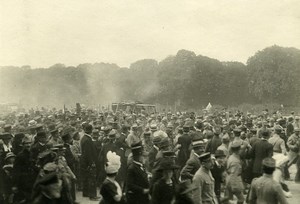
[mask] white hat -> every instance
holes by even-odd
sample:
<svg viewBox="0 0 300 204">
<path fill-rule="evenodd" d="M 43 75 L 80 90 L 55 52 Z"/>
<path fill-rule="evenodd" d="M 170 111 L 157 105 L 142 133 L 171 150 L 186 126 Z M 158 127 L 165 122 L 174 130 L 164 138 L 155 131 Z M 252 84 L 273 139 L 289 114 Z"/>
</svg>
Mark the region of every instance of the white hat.
<svg viewBox="0 0 300 204">
<path fill-rule="evenodd" d="M 107 174 L 112 174 L 117 173 L 120 167 L 121 167 L 120 156 L 119 156 L 114 152 L 109 151 L 107 154 L 107 159 L 108 161 L 106 165 L 105 170 Z"/>
<path fill-rule="evenodd" d="M 288 156 L 284 156 L 286 155 L 279 153 L 281 154 L 276 154 L 272 156 L 274 157 L 272 157 L 276 162 L 276 167 L 280 167 L 284 164 L 289 161 L 289 160 Z"/>
</svg>

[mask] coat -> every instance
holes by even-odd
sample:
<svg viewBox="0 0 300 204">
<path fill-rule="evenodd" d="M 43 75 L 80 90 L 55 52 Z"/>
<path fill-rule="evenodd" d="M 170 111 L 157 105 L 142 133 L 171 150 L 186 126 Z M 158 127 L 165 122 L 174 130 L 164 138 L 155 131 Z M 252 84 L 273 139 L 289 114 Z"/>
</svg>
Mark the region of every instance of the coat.
<svg viewBox="0 0 300 204">
<path fill-rule="evenodd" d="M 193 200 L 195 204 L 217 204 L 217 199 L 214 190 L 214 179 L 212 176 L 210 171 L 208 170 L 206 170 L 203 166 L 201 167 L 200 167 L 193 178 L 193 183 L 197 188 L 193 193 Z"/>
<path fill-rule="evenodd" d="M 149 152 L 148 158 L 149 164 L 149 171 L 151 172 L 154 166 L 155 160 L 156 160 L 156 156 L 158 152 L 158 146 L 157 148 L 154 144 L 152 148 Z"/>
<path fill-rule="evenodd" d="M 90 167 L 94 164 L 95 165 L 97 157 L 96 147 L 94 145 L 92 139 L 90 135 L 85 134 L 82 138 L 81 141 L 80 146 L 81 144 L 81 149 L 82 153 L 80 163 L 81 161 L 81 168 L 86 169 Z"/>
<path fill-rule="evenodd" d="M 181 146 L 178 153 L 178 164 L 181 168 L 182 167 L 187 163 L 185 162 L 189 159 L 190 153 L 190 149 L 189 149 L 192 142 L 192 139 L 190 135 L 186 133 L 182 135 L 178 138 L 178 140 L 177 144 L 180 144 Z"/>
<path fill-rule="evenodd" d="M 127 180 L 126 178 L 127 190 L 126 194 L 127 196 L 127 202 L 131 204 L 147 204 L 150 202 L 149 199 L 149 195 L 143 193 L 144 189 L 148 189 L 150 188 L 148 179 L 148 175 L 143 166 L 139 164 L 134 161 L 129 166 L 127 170 Z"/>
<path fill-rule="evenodd" d="M 252 172 L 256 174 L 261 174 L 262 172 L 262 160 L 268 157 L 272 157 L 273 155 L 273 146 L 265 139 L 261 139 L 261 140 L 255 143 L 250 151 L 249 150 L 248 157 L 251 159 L 253 159 L 253 165 Z"/>
<path fill-rule="evenodd" d="M 40 144 L 42 143 L 37 142 L 35 143 L 31 146 L 31 158 L 35 161 L 37 161 L 38 155 L 43 152 L 47 150 L 48 148 L 46 144 L 44 145 Z"/>
<path fill-rule="evenodd" d="M 252 182 L 249 194 L 249 203 L 252 204 L 257 204 L 255 203 L 264 204 L 278 204 L 278 203 L 282 204 L 286 204 L 288 203 L 283 192 L 281 185 L 272 178 L 272 175 L 267 175 L 265 174 L 259 178 L 255 178 Z"/>
<path fill-rule="evenodd" d="M 114 196 L 118 195 L 118 187 L 113 182 L 108 179 L 106 179 L 103 183 L 100 190 L 100 194 L 101 194 L 103 198 L 101 202 L 99 203 L 104 204 L 120 204 L 124 202 L 122 201 L 118 202 L 114 200 Z"/>
<path fill-rule="evenodd" d="M 181 180 L 190 179 L 192 180 L 195 174 L 200 167 L 201 165 L 200 161 L 198 157 L 195 153 L 192 153 L 189 159 L 186 163 L 186 164 L 181 171 L 180 176 L 181 176 Z"/>
<path fill-rule="evenodd" d="M 241 175 L 242 173 L 242 163 L 239 156 L 235 154 L 233 154 L 228 158 L 227 163 L 227 165 L 226 170 L 228 174 L 228 175 L 226 179 L 226 186 L 233 192 L 237 191 L 241 191 L 245 188 L 244 187 Z"/>
</svg>

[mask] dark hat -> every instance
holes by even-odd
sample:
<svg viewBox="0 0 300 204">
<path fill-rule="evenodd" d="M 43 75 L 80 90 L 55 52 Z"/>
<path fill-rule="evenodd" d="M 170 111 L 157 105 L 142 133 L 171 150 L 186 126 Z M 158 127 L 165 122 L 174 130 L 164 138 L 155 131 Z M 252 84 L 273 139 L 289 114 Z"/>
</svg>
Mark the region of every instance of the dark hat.
<svg viewBox="0 0 300 204">
<path fill-rule="evenodd" d="M 167 147 L 170 146 L 169 138 L 168 137 L 164 137 L 164 139 L 163 137 L 160 143 L 159 148 Z"/>
<path fill-rule="evenodd" d="M 160 164 L 158 170 L 170 170 L 179 169 L 179 165 L 178 167 L 173 160 L 163 160 Z"/>
<path fill-rule="evenodd" d="M 276 163 L 275 159 L 267 157 L 268 158 L 266 158 L 262 161 L 262 165 L 270 168 L 275 168 L 276 167 Z"/>
<path fill-rule="evenodd" d="M 190 180 L 186 180 L 178 184 L 177 188 L 176 189 L 176 193 L 178 194 L 182 194 L 180 195 L 188 193 L 190 193 L 188 192 L 193 191 L 197 189 L 197 188 L 193 183 L 192 185 L 192 181 L 189 179 Z"/>
<path fill-rule="evenodd" d="M 183 132 L 189 132 L 190 130 L 190 126 L 186 125 L 184 125 L 183 128 Z"/>
<path fill-rule="evenodd" d="M 217 158 L 222 157 L 226 157 L 226 156 L 223 150 L 216 150 L 214 156 Z"/>
<path fill-rule="evenodd" d="M 42 131 L 43 127 L 43 125 L 42 124 L 39 124 L 35 125 L 35 128 L 37 132 Z"/>
<path fill-rule="evenodd" d="M 91 133 L 93 129 L 93 126 L 90 124 L 86 123 L 84 126 L 84 131 L 87 133 Z"/>
<path fill-rule="evenodd" d="M 64 132 L 61 137 L 64 142 L 68 141 L 68 140 L 72 139 L 72 137 L 71 132 Z"/>
<path fill-rule="evenodd" d="M 36 136 L 38 138 L 42 138 L 47 137 L 46 133 L 43 131 L 42 132 L 38 132 Z"/>
<path fill-rule="evenodd" d="M 234 135 L 236 136 L 240 136 L 240 135 L 242 131 L 240 128 L 237 128 L 233 130 Z"/>
<path fill-rule="evenodd" d="M 55 124 L 52 124 L 48 126 L 49 132 L 53 134 L 54 133 L 58 132 L 58 129 L 57 129 Z"/>
<path fill-rule="evenodd" d="M 207 153 L 204 153 L 199 156 L 199 160 L 202 162 L 204 162 L 208 160 L 209 159 L 211 159 L 211 155 L 210 152 L 205 152 Z"/>
<path fill-rule="evenodd" d="M 203 139 L 201 138 L 203 137 L 195 136 L 192 141 L 192 146 L 193 148 L 201 146 L 205 146 L 205 143 Z"/>
<path fill-rule="evenodd" d="M 151 131 L 146 131 L 142 134 L 145 136 L 151 136 Z"/>
<path fill-rule="evenodd" d="M 176 156 L 175 152 L 173 151 L 163 151 L 162 153 L 164 158 L 170 157 L 168 158 L 172 157 L 170 158 L 175 158 Z"/>
<path fill-rule="evenodd" d="M 41 185 L 46 186 L 52 184 L 58 183 L 59 182 L 59 178 L 57 173 L 56 172 L 52 172 L 54 173 L 47 174 L 38 181 L 38 184 Z"/>
<path fill-rule="evenodd" d="M 13 138 L 12 134 L 5 132 L 6 133 L 1 133 L 0 135 L 0 139 L 4 140 L 7 139 L 12 139 Z"/>
<path fill-rule="evenodd" d="M 135 156 L 142 155 L 143 151 L 143 149 L 142 142 L 139 142 L 131 145 L 131 149 L 133 156 Z"/>
<path fill-rule="evenodd" d="M 25 134 L 20 132 L 20 133 L 15 134 L 14 139 L 17 140 L 22 140 L 25 136 Z"/>
</svg>

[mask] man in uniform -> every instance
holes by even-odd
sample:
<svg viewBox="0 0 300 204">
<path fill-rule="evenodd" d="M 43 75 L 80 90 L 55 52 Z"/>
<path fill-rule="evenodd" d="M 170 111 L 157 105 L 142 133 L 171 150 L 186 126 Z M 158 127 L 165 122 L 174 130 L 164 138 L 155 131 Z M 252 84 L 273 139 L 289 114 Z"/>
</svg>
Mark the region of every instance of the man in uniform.
<svg viewBox="0 0 300 204">
<path fill-rule="evenodd" d="M 143 161 L 143 149 L 142 144 L 140 141 L 139 143 L 133 144 L 131 147 L 133 157 L 133 161 L 129 166 L 127 172 L 127 178 L 126 182 L 127 186 L 127 193 L 126 191 L 127 198 L 127 202 L 131 204 L 148 204 L 150 203 L 149 196 L 149 189 L 150 187 L 148 179 L 148 175 L 144 166 Z"/>
<path fill-rule="evenodd" d="M 213 166 L 213 164 L 210 153 L 204 153 L 199 157 L 201 164 L 201 166 L 196 173 L 193 178 L 193 182 L 196 188 L 197 189 L 193 192 L 193 196 L 194 204 L 218 204 L 217 199 L 214 190 L 214 179 L 210 171 Z"/>
<path fill-rule="evenodd" d="M 288 167 L 292 166 L 291 165 L 296 163 L 297 168 L 297 172 L 295 177 L 295 181 L 300 181 L 300 161 L 299 157 L 300 143 L 300 129 L 298 128 L 296 128 L 294 133 L 290 136 L 287 142 L 287 144 L 290 150 L 289 153 L 289 160 Z"/>
<path fill-rule="evenodd" d="M 241 147 L 241 142 L 237 141 L 232 143 L 231 148 L 232 153 L 229 157 L 227 161 L 227 168 L 226 168 L 228 175 L 226 179 L 226 194 L 228 197 L 228 199 L 232 200 L 234 195 L 236 196 L 238 200 L 237 204 L 241 204 L 244 202 L 244 198 L 243 193 L 244 187 L 241 175 L 242 173 L 242 162 L 240 157 Z"/>
<path fill-rule="evenodd" d="M 281 153 L 285 155 L 287 154 L 286 148 L 284 140 L 280 137 L 280 135 L 282 131 L 282 127 L 278 125 L 274 127 L 274 131 L 275 131 L 272 137 L 270 138 L 269 138 L 268 142 L 273 145 L 273 152 L 276 153 Z"/>
<path fill-rule="evenodd" d="M 288 203 L 283 192 L 281 185 L 273 179 L 272 175 L 276 167 L 274 158 L 265 158 L 262 163 L 263 171 L 264 175 L 258 178 L 257 178 L 252 181 L 251 187 L 249 195 L 249 202 L 250 204 L 263 203 L 269 204 L 270 203 L 275 204 L 279 203 L 282 204 L 286 204 Z"/>
</svg>

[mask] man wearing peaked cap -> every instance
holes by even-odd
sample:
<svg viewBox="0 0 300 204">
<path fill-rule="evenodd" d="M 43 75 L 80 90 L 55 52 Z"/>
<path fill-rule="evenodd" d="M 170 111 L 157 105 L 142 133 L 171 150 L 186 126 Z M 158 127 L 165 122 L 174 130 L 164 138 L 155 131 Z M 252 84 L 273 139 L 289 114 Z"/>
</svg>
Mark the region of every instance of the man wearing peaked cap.
<svg viewBox="0 0 300 204">
<path fill-rule="evenodd" d="M 264 175 L 260 177 L 253 180 L 251 186 L 249 194 L 249 202 L 250 204 L 259 203 L 277 203 L 286 204 L 288 203 L 283 192 L 281 185 L 273 179 L 272 175 L 276 167 L 274 158 L 266 158 L 262 161 L 263 171 Z"/>
<path fill-rule="evenodd" d="M 143 149 L 142 144 L 143 143 L 139 142 L 131 145 L 131 149 L 133 156 L 133 162 L 128 166 L 126 182 L 127 184 L 127 193 L 126 191 L 127 198 L 127 202 L 133 204 L 142 204 L 140 203 L 146 204 L 150 203 L 149 196 L 149 187 L 150 187 L 148 179 L 148 175 L 144 166 L 143 161 Z"/>
<path fill-rule="evenodd" d="M 160 137 L 154 137 L 153 141 L 153 145 L 149 152 L 148 158 L 149 164 L 149 171 L 151 172 L 154 166 L 154 165 L 156 158 L 157 154 L 158 154 L 160 142 L 162 141 L 162 138 Z"/>
<path fill-rule="evenodd" d="M 223 175 L 225 171 L 226 167 L 225 166 L 225 160 L 226 156 L 224 152 L 221 150 L 216 150 L 215 154 L 214 155 L 215 159 L 213 163 L 213 166 L 211 170 L 212 175 L 215 181 L 215 186 L 214 190 L 217 197 L 219 203 L 221 203 L 221 184 L 223 179 Z"/>
<path fill-rule="evenodd" d="M 223 135 L 221 141 L 222 139 L 222 144 L 216 149 L 218 150 L 222 150 L 226 156 L 227 158 L 229 155 L 229 145 L 230 139 L 228 134 L 227 133 Z"/>
<path fill-rule="evenodd" d="M 214 180 L 210 171 L 212 167 L 213 163 L 212 162 L 211 155 L 208 151 L 208 153 L 204 153 L 200 155 L 199 159 L 201 163 L 201 166 L 197 171 L 193 178 L 193 182 L 194 184 L 197 188 L 193 194 L 193 199 L 195 204 L 200 204 L 204 203 L 208 201 L 213 204 L 218 203 L 217 200 L 214 190 Z"/>
<path fill-rule="evenodd" d="M 181 171 L 180 176 L 181 176 L 181 180 L 192 180 L 195 174 L 200 167 L 201 165 L 199 158 L 202 153 L 204 152 L 205 148 L 205 144 L 202 138 L 200 137 L 194 137 L 192 141 L 193 152 L 191 153 L 189 158 L 185 165 Z"/>
</svg>

